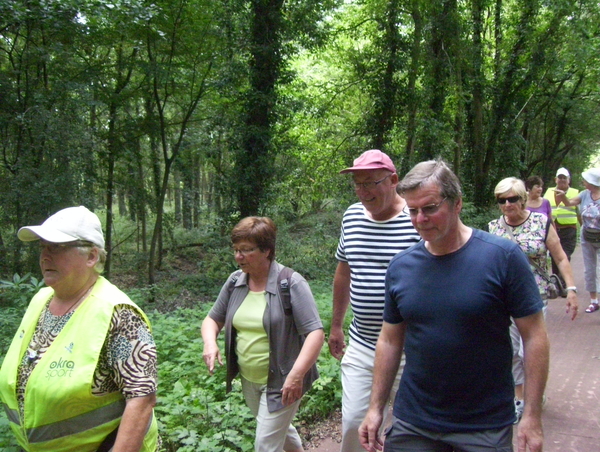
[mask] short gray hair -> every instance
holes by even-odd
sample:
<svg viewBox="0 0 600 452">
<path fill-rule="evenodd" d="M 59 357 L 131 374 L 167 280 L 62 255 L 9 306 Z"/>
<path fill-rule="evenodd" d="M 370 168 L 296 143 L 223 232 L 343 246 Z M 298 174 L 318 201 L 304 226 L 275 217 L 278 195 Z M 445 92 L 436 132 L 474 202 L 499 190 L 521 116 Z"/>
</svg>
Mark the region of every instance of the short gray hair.
<svg viewBox="0 0 600 452">
<path fill-rule="evenodd" d="M 400 194 L 413 191 L 429 184 L 436 184 L 440 189 L 440 196 L 455 203 L 462 198 L 462 191 L 459 179 L 449 167 L 443 159 L 438 159 L 421 162 L 416 165 L 410 170 L 399 184 L 397 189 Z"/>
<path fill-rule="evenodd" d="M 81 245 L 76 248 L 83 254 L 89 253 L 91 248 L 96 248 L 98 251 L 98 260 L 94 266 L 94 270 L 98 275 L 103 273 L 107 258 L 107 253 L 105 249 L 98 246 L 90 242 L 89 245 Z"/>
</svg>

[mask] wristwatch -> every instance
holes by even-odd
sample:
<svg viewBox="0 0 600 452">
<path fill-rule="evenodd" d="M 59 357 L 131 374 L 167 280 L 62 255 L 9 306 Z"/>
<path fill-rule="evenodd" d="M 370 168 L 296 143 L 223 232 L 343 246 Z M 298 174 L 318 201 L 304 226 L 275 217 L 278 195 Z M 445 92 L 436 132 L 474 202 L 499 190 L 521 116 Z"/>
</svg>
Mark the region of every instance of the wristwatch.
<svg viewBox="0 0 600 452">
<path fill-rule="evenodd" d="M 565 291 L 574 291 L 572 292 L 577 293 L 577 288 L 574 286 L 573 286 L 566 287 Z"/>
</svg>

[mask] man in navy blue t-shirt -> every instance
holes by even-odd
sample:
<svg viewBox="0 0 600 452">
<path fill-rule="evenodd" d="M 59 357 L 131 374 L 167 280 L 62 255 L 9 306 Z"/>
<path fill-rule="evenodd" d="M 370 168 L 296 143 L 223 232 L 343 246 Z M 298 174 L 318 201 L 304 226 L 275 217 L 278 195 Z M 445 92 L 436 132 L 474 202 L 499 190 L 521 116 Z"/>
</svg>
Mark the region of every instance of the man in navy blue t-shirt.
<svg viewBox="0 0 600 452">
<path fill-rule="evenodd" d="M 386 276 L 386 295 L 382 329 L 377 343 L 373 386 L 369 411 L 359 431 L 361 443 L 368 451 L 380 450 L 383 444 L 377 433 L 382 421 L 387 398 L 404 349 L 406 363 L 394 404 L 392 426 L 385 438 L 385 452 L 414 450 L 434 452 L 444 451 L 479 452 L 494 450 L 512 451 L 512 430 L 515 417 L 511 368 L 510 316 L 514 318 L 524 341 L 525 359 L 525 411 L 518 430 L 519 450 L 541 452 L 543 440 L 541 417 L 542 398 L 548 374 L 549 346 L 542 310 L 543 304 L 527 259 L 514 242 L 468 227 L 461 222 L 462 196 L 459 180 L 442 160 L 417 164 L 399 184 L 399 191 L 406 200 L 412 222 L 423 241 L 392 258 Z"/>
</svg>

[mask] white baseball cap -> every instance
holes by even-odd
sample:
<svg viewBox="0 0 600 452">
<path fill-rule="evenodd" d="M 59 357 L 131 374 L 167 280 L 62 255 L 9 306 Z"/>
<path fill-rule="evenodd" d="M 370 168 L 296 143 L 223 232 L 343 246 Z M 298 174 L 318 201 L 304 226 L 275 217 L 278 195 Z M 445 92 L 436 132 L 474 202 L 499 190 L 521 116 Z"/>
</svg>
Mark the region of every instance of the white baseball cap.
<svg viewBox="0 0 600 452">
<path fill-rule="evenodd" d="M 569 172 L 566 168 L 562 167 L 557 170 L 556 177 L 560 176 L 562 175 L 570 178 L 570 174 Z"/>
<path fill-rule="evenodd" d="M 40 225 L 28 226 L 20 228 L 17 234 L 18 238 L 23 241 L 32 241 L 41 239 L 53 243 L 65 243 L 79 240 L 91 242 L 101 248 L 104 248 L 105 242 L 100 221 L 98 216 L 83 206 L 77 207 L 70 207 L 59 211 L 50 217 Z"/>
</svg>

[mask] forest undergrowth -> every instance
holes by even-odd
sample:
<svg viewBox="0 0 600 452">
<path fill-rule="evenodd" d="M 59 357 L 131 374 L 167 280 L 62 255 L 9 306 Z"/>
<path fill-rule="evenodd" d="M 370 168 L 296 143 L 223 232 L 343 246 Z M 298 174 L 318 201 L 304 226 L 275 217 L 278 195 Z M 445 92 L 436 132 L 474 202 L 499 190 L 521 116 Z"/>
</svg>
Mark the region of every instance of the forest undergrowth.
<svg viewBox="0 0 600 452">
<path fill-rule="evenodd" d="M 169 236 L 155 286 L 144 285 L 146 264 L 134 250 L 123 247 L 115 255 L 110 279 L 147 313 L 151 321 L 159 358 L 159 385 L 156 412 L 164 451 L 196 452 L 209 451 L 253 451 L 254 421 L 242 398 L 239 381 L 234 381 L 233 392 L 225 394 L 225 367 L 218 367 L 214 374 L 210 375 L 202 360 L 203 342 L 200 333 L 200 326 L 228 275 L 236 269 L 228 234 L 220 227 L 208 225 L 202 230 L 174 230 Z M 312 214 L 291 221 L 279 220 L 276 260 L 295 269 L 309 281 L 326 331 L 329 331 L 331 316 L 332 280 L 336 265 L 335 256 L 342 210 Z M 332 357 L 325 344 L 318 360 L 320 377 L 304 397 L 295 422 L 306 441 L 319 435 L 314 427 L 337 413 L 341 404 L 341 389 L 339 362 Z M 31 297 L 44 284 L 36 274 L 10 276 L 0 282 L 0 355 L 2 359 Z M 18 451 L 3 411 L 0 415 L 0 451 L 14 452 Z M 481 227 L 490 220 L 491 212 L 476 212 L 467 205 L 464 212 L 468 224 Z M 127 222 L 121 218 L 120 228 L 126 233 Z"/>
<path fill-rule="evenodd" d="M 200 325 L 230 272 L 236 270 L 228 235 L 208 226 L 202 231 L 173 231 L 165 247 L 161 268 L 157 273 L 157 284 L 150 286 L 144 285 L 144 264 L 133 250 L 123 249 L 115 256 L 110 280 L 129 295 L 150 317 L 159 357 L 159 389 L 155 411 L 165 451 L 253 451 L 254 421 L 242 398 L 239 381 L 235 381 L 232 393 L 225 394 L 225 367 L 219 367 L 211 376 L 202 361 L 203 342 L 200 333 Z M 331 315 L 331 283 L 336 263 L 334 255 L 339 231 L 340 213 L 324 212 L 286 223 L 278 220 L 277 260 L 301 273 L 309 281 L 327 332 Z M 341 385 L 339 381 L 339 363 L 331 357 L 325 345 L 319 358 L 318 365 L 321 377 L 303 400 L 296 422 L 310 439 L 310 426 L 328 417 L 341 404 Z M 32 295 L 43 285 L 37 274 L 7 276 L 0 283 L 0 355 L 2 359 Z M 18 450 L 3 411 L 0 415 L 0 451 L 14 452 Z M 185 246 L 192 242 L 199 246 Z"/>
</svg>

